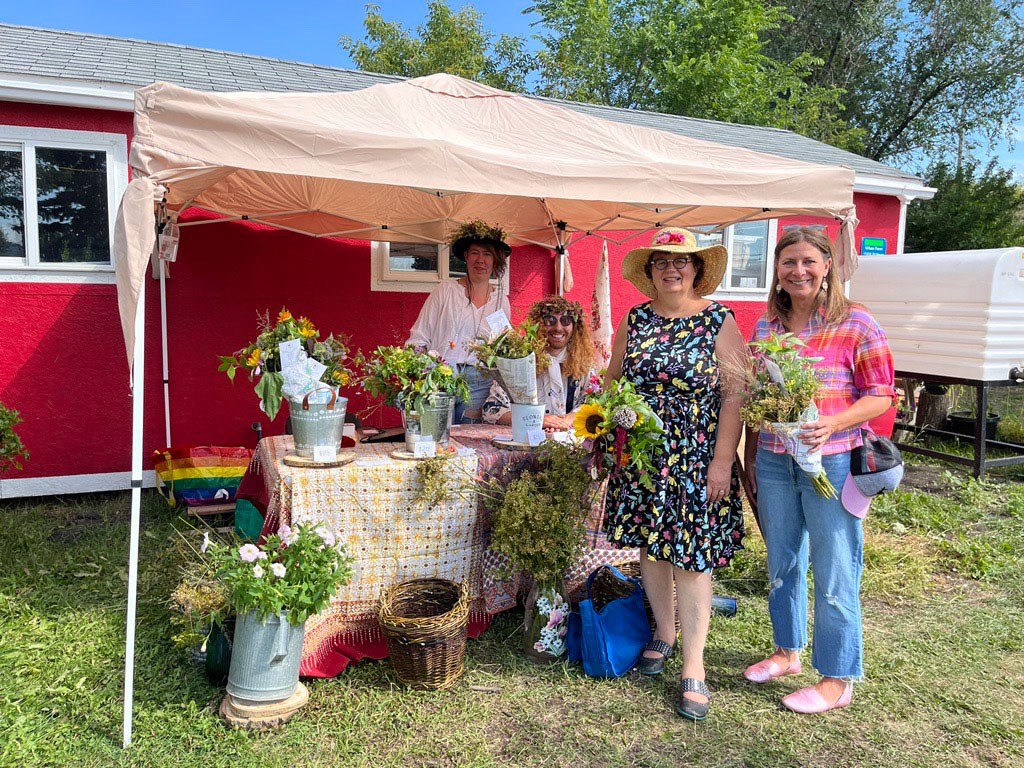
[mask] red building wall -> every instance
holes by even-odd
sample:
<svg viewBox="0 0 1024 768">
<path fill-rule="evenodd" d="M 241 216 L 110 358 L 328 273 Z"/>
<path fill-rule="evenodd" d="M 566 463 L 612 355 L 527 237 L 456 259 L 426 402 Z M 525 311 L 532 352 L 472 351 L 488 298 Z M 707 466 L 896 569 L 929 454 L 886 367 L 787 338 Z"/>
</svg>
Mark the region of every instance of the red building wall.
<svg viewBox="0 0 1024 768">
<path fill-rule="evenodd" d="M 344 331 L 362 349 L 403 341 L 427 294 L 371 291 L 369 244 L 315 239 L 235 222 L 183 228 L 178 258 L 167 284 L 170 387 L 173 441 L 178 444 L 254 445 L 253 421 L 261 421 L 266 435 L 283 432 L 283 415 L 272 426 L 260 412 L 249 382 L 240 375 L 233 384 L 217 369 L 217 355 L 233 352 L 254 338 L 258 312 L 289 307 L 295 314 L 309 316 L 322 330 Z M 24 471 L 7 477 L 39 477 L 127 471 L 130 466 L 131 399 L 114 285 L 0 283 L 0 401 L 21 411 L 24 422 L 18 430 L 32 455 Z M 5 124 L 131 134 L 131 114 L 3 102 L 0 113 Z M 164 445 L 158 281 L 146 281 L 145 447 L 148 452 Z M 555 291 L 552 252 L 536 247 L 516 248 L 509 271 L 514 321 L 522 320 L 530 303 Z M 857 236 L 885 236 L 895 245 L 900 210 L 897 199 L 858 194 L 855 198 L 862 223 Z M 589 307 L 602 241 L 592 236 L 573 245 L 569 256 L 576 286 L 567 296 Z M 646 299 L 621 277 L 621 260 L 630 249 L 647 243 L 639 236 L 622 245 L 609 247 L 613 323 L 617 324 L 629 308 Z M 758 301 L 731 304 L 743 333 L 748 334 L 764 306 Z M 367 424 L 394 424 L 397 414 L 378 411 L 367 416 Z M 366 412 L 367 400 L 353 394 L 349 411 Z"/>
</svg>

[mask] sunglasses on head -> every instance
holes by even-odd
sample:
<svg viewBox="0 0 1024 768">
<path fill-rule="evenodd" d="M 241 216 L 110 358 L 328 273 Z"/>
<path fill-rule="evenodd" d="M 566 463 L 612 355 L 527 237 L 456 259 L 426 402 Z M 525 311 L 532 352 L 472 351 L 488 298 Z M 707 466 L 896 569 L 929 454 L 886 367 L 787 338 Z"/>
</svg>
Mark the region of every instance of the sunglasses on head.
<svg viewBox="0 0 1024 768">
<path fill-rule="evenodd" d="M 682 256 L 670 260 L 662 258 L 651 260 L 650 264 L 652 268 L 659 271 L 665 271 L 670 263 L 678 270 L 682 270 L 687 265 L 693 262 L 692 257 L 686 256 Z"/>
<path fill-rule="evenodd" d="M 564 327 L 569 327 L 573 325 L 575 321 L 571 316 L 567 315 L 556 316 L 554 315 L 545 315 L 541 318 L 544 325 L 548 327 L 552 327 L 559 323 Z"/>
</svg>

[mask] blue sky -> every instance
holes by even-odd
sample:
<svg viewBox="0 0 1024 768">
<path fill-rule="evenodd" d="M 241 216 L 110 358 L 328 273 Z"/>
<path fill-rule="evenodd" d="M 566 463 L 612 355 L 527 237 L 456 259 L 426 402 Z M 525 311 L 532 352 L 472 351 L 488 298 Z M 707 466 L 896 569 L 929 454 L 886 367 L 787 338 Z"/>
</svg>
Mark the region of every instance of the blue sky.
<svg viewBox="0 0 1024 768">
<path fill-rule="evenodd" d="M 92 1 L 44 0 L 0 0 L 0 22 L 181 44 L 347 68 L 353 65 L 337 41 L 342 36 L 362 37 L 365 2 L 347 0 L 288 0 L 270 3 L 263 0 L 187 1 L 149 6 L 123 0 Z M 522 13 L 532 3 L 503 0 L 471 0 L 471 4 L 483 14 L 485 26 L 492 31 L 527 36 L 534 33 L 529 24 L 535 18 Z M 412 29 L 425 19 L 426 0 L 376 0 L 384 17 Z M 1012 152 L 1004 142 L 996 150 L 1001 167 L 1014 167 L 1018 176 L 1024 180 L 1024 123 L 1017 128 L 1018 140 Z M 452 8 L 467 4 L 459 0 L 448 0 Z"/>
</svg>

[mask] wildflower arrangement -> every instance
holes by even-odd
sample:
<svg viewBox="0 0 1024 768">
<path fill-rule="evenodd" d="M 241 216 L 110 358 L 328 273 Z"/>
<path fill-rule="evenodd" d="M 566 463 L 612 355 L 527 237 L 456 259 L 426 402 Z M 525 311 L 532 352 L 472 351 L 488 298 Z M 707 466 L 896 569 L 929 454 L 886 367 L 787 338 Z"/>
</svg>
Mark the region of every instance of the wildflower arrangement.
<svg viewBox="0 0 1024 768">
<path fill-rule="evenodd" d="M 655 470 L 653 459 L 655 452 L 662 450 L 664 430 L 661 421 L 629 380 L 618 379 L 613 381 L 607 390 L 602 390 L 592 382 L 588 384 L 584 402 L 577 411 L 574 422 L 575 434 L 583 440 L 583 448 L 590 453 L 589 464 L 592 476 L 598 477 L 610 472 L 618 472 L 629 464 L 637 471 L 640 484 L 652 491 L 654 486 L 651 476 Z"/>
<path fill-rule="evenodd" d="M 466 380 L 442 359 L 436 350 L 420 351 L 411 347 L 380 346 L 368 358 L 358 355 L 357 363 L 363 372 L 360 382 L 364 390 L 370 395 L 383 398 L 386 405 L 401 408 L 409 407 L 418 411 L 424 399 L 437 394 L 447 394 L 466 401 L 470 396 Z"/>
<path fill-rule="evenodd" d="M 293 528 L 283 525 L 261 544 L 246 543 L 240 546 L 229 546 L 211 541 L 207 533 L 201 549 L 215 569 L 215 577 L 226 587 L 228 603 L 238 615 L 254 611 L 261 620 L 285 611 L 291 625 L 299 626 L 311 615 L 326 607 L 339 588 L 351 580 L 351 558 L 337 542 L 335 534 L 323 525 L 300 525 Z"/>
<path fill-rule="evenodd" d="M 0 402 L 0 474 L 12 469 L 19 470 L 23 467 L 23 461 L 28 459 L 29 454 L 14 428 L 22 421 L 17 411 L 6 407 Z"/>
<path fill-rule="evenodd" d="M 546 370 L 551 362 L 547 349 L 547 339 L 537 323 L 526 322 L 517 327 L 508 328 L 490 338 L 478 338 L 467 346 L 477 356 L 478 366 L 503 386 L 513 403 L 534 404 L 538 403 L 537 380 L 538 371 Z"/>
<path fill-rule="evenodd" d="M 594 492 L 590 477 L 583 468 L 585 456 L 581 448 L 547 440 L 536 453 L 536 469 L 526 471 L 506 485 L 492 483 L 481 491 L 486 503 L 492 507 L 492 550 L 509 558 L 511 571 L 527 571 L 539 584 L 556 582 L 576 562 L 582 550 L 585 517 Z"/>
<path fill-rule="evenodd" d="M 232 382 L 238 369 L 248 372 L 250 380 L 258 379 L 254 389 L 260 399 L 261 407 L 272 421 L 280 410 L 284 380 L 281 370 L 280 343 L 297 339 L 301 340 L 303 352 L 309 357 L 327 367 L 319 380 L 335 389 L 347 386 L 352 382 L 354 374 L 350 367 L 348 337 L 331 333 L 322 339 L 316 326 L 306 317 L 295 318 L 288 309 L 283 307 L 272 324 L 268 313 L 261 314 L 259 320 L 259 334 L 256 340 L 231 355 L 219 357 L 220 363 L 218 370 L 226 373 Z"/>
<path fill-rule="evenodd" d="M 458 227 L 452 234 L 449 241 L 449 245 L 453 245 L 460 240 L 467 237 L 479 240 L 491 240 L 500 242 L 504 242 L 507 235 L 500 227 L 489 225 L 480 219 L 467 222 Z"/>
<path fill-rule="evenodd" d="M 750 344 L 754 353 L 742 372 L 746 398 L 740 413 L 745 424 L 753 429 L 767 429 L 781 438 L 789 454 L 793 456 L 803 471 L 810 475 L 817 494 L 827 498 L 836 498 L 837 494 L 822 467 L 821 452 L 808 453 L 810 447 L 799 441 L 802 423 L 817 421 L 818 413 L 814 400 L 821 390 L 822 382 L 814 370 L 814 364 L 823 358 L 804 355 L 806 343 L 793 334 L 771 334 L 767 339 Z"/>
<path fill-rule="evenodd" d="M 200 646 L 200 651 L 205 651 L 209 636 L 215 624 L 221 624 L 232 614 L 224 585 L 213 579 L 212 574 L 184 572 L 180 581 L 171 594 L 169 603 L 173 612 L 171 622 L 174 632 L 171 640 L 177 648 L 191 648 Z"/>
</svg>

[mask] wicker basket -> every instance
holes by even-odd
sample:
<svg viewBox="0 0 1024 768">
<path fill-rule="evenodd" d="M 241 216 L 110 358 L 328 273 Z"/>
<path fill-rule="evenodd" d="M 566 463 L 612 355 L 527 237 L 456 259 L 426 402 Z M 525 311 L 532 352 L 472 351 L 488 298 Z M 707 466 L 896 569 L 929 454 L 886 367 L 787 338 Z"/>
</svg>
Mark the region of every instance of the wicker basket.
<svg viewBox="0 0 1024 768">
<path fill-rule="evenodd" d="M 386 639 L 392 665 L 399 680 L 410 687 L 433 690 L 451 687 L 463 673 L 468 614 L 468 596 L 465 589 L 451 581 L 440 579 L 420 579 L 403 582 L 392 587 L 382 596 L 378 611 L 378 619 Z"/>
</svg>

